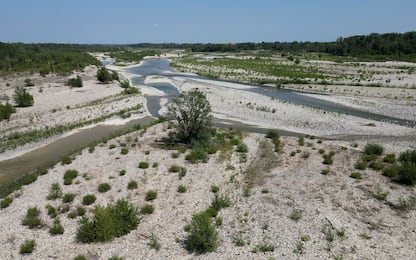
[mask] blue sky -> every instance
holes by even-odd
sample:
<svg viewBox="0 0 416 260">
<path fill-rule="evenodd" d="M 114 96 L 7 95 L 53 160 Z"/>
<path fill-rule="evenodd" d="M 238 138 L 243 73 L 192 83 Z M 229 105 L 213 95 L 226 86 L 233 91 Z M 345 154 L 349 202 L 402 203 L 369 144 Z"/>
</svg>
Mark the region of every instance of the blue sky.
<svg viewBox="0 0 416 260">
<path fill-rule="evenodd" d="M 339 37 L 373 33 L 416 31 L 416 0 L 250 0 L 96 0 L 0 0 L 0 42 L 49 42 L 72 43 L 127 43 L 150 42 L 237 42 L 250 41 L 254 42 L 269 41 L 332 41 Z"/>
</svg>

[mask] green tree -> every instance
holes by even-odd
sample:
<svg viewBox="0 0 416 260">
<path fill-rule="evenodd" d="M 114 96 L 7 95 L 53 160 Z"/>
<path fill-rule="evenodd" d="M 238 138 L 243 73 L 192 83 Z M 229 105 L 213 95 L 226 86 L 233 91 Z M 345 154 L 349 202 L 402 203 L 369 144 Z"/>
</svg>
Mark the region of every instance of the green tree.
<svg viewBox="0 0 416 260">
<path fill-rule="evenodd" d="M 29 93 L 27 91 L 24 87 L 20 86 L 19 86 L 15 88 L 15 93 L 13 96 L 14 100 L 16 103 L 18 107 L 25 107 L 32 106 L 34 103 L 33 96 Z"/>
<path fill-rule="evenodd" d="M 78 74 L 76 78 L 70 78 L 68 81 L 68 85 L 71 87 L 83 87 L 83 83 L 81 78 Z"/>
<path fill-rule="evenodd" d="M 173 103 L 168 108 L 168 114 L 171 119 L 175 120 L 176 128 L 176 135 L 179 140 L 189 144 L 191 143 L 193 139 L 197 139 L 205 134 L 206 130 L 210 127 L 212 118 L 210 114 L 211 112 L 211 107 L 204 93 L 199 90 L 190 90 L 190 91 L 181 93 Z"/>
<path fill-rule="evenodd" d="M 96 77 L 97 75 L 97 80 L 103 83 L 107 83 L 113 80 L 113 78 L 109 71 L 104 67 L 101 67 L 97 72 Z"/>
<path fill-rule="evenodd" d="M 11 116 L 11 114 L 16 112 L 15 108 L 9 103 L 4 104 L 6 105 L 0 104 L 0 121 L 5 120 L 9 120 Z"/>
</svg>

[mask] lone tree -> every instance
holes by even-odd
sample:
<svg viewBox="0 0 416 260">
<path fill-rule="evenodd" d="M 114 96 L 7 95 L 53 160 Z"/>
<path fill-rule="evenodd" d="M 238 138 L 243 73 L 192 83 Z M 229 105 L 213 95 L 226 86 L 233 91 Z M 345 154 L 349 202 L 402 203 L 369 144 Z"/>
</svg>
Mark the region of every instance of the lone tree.
<svg viewBox="0 0 416 260">
<path fill-rule="evenodd" d="M 83 87 L 83 83 L 81 78 L 78 74 L 76 78 L 71 78 L 68 80 L 68 84 L 71 88 L 74 87 Z"/>
<path fill-rule="evenodd" d="M 204 93 L 199 90 L 190 90 L 190 91 L 181 93 L 173 103 L 168 108 L 168 116 L 175 121 L 177 131 L 175 136 L 181 141 L 190 144 L 192 140 L 200 138 L 204 131 L 210 127 L 211 123 L 211 107 Z"/>
<path fill-rule="evenodd" d="M 16 88 L 13 97 L 15 102 L 18 107 L 25 107 L 32 106 L 34 103 L 33 96 L 29 93 L 27 91 L 24 87 L 20 86 L 19 86 L 17 87 Z"/>
<path fill-rule="evenodd" d="M 101 67 L 97 72 L 96 77 L 97 75 L 97 80 L 103 83 L 107 83 L 113 80 L 113 78 L 109 71 L 104 67 Z"/>
</svg>

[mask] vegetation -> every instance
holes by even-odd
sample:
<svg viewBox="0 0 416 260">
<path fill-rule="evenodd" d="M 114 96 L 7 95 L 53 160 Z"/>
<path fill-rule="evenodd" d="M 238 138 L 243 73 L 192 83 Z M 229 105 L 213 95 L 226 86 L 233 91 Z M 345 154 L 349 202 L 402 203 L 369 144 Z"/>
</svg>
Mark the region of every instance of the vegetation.
<svg viewBox="0 0 416 260">
<path fill-rule="evenodd" d="M 156 199 L 157 195 L 157 191 L 155 191 L 151 190 L 147 192 L 145 198 L 146 201 L 150 201 Z"/>
<path fill-rule="evenodd" d="M 15 89 L 13 97 L 15 102 L 18 107 L 28 107 L 33 105 L 34 104 L 34 100 L 32 95 L 23 87 L 21 86 L 17 86 Z"/>
<path fill-rule="evenodd" d="M 67 170 L 64 174 L 63 179 L 64 177 L 64 185 L 68 185 L 72 184 L 72 182 L 78 175 L 78 171 L 76 170 Z"/>
<path fill-rule="evenodd" d="M 128 50 L 125 50 L 117 52 L 111 52 L 110 55 L 111 57 L 116 59 L 116 62 L 133 62 L 138 63 L 146 56 L 153 56 L 158 55 L 161 53 L 157 50 L 148 49 L 145 49 L 141 50 L 132 51 Z"/>
<path fill-rule="evenodd" d="M 368 144 L 365 146 L 364 153 L 364 154 L 368 155 L 372 155 L 381 156 L 383 154 L 384 148 L 379 144 Z"/>
<path fill-rule="evenodd" d="M 50 227 L 49 232 L 51 235 L 55 235 L 62 234 L 64 233 L 64 229 L 60 222 L 59 218 L 56 218 L 54 221 L 54 223 L 52 227 Z"/>
<path fill-rule="evenodd" d="M 398 160 L 398 164 L 395 164 L 387 168 L 383 171 L 383 175 L 387 176 L 391 178 L 399 183 L 407 185 L 416 185 L 416 149 L 412 149 L 414 150 L 409 150 L 401 153 Z"/>
<path fill-rule="evenodd" d="M 62 197 L 62 191 L 60 186 L 59 183 L 52 183 L 50 189 L 49 188 L 49 193 L 47 197 L 48 200 L 54 200 Z"/>
<path fill-rule="evenodd" d="M 182 92 L 172 104 L 168 108 L 168 112 L 171 119 L 175 120 L 176 138 L 180 141 L 189 144 L 194 140 L 201 139 L 206 133 L 207 128 L 209 128 L 211 124 L 211 107 L 204 93 L 198 90 L 191 90 L 187 92 Z"/>
<path fill-rule="evenodd" d="M 83 83 L 81 78 L 78 74 L 76 78 L 70 78 L 67 83 L 70 87 L 75 88 L 79 88 L 83 87 Z"/>
<path fill-rule="evenodd" d="M 213 224 L 210 216 L 207 213 L 203 212 L 201 213 L 197 213 L 192 216 L 192 220 L 190 224 L 189 230 L 189 234 L 185 242 L 185 246 L 187 250 L 201 254 L 214 251 L 218 245 L 218 235 L 216 230 Z"/>
<path fill-rule="evenodd" d="M 161 247 L 161 245 L 158 240 L 156 236 L 152 233 L 151 237 L 150 238 L 149 245 L 151 248 L 157 250 L 155 251 L 159 251 Z"/>
<path fill-rule="evenodd" d="M 138 167 L 141 169 L 145 169 L 149 168 L 149 163 L 144 161 L 143 161 L 139 163 Z"/>
<path fill-rule="evenodd" d="M 100 193 L 104 193 L 110 190 L 111 188 L 110 184 L 106 183 L 101 183 L 100 185 L 99 183 L 98 190 Z"/>
<path fill-rule="evenodd" d="M 78 227 L 76 237 L 77 241 L 84 243 L 101 242 L 110 241 L 115 237 L 119 237 L 127 234 L 131 231 L 137 228 L 140 220 L 137 216 L 137 209 L 130 203 L 127 200 L 121 199 L 114 204 L 110 204 L 106 207 L 97 206 L 94 210 L 94 215 L 91 220 L 85 217 L 82 218 Z"/>
<path fill-rule="evenodd" d="M 110 73 L 105 67 L 101 67 L 97 72 L 96 76 L 98 81 L 102 83 L 106 84 L 113 80 L 112 74 L 110 74 Z"/>
<path fill-rule="evenodd" d="M 0 121 L 7 120 L 9 120 L 11 116 L 11 114 L 16 112 L 16 110 L 10 103 L 2 104 L 0 102 Z"/>
<path fill-rule="evenodd" d="M 177 192 L 180 193 L 185 193 L 187 190 L 186 186 L 182 185 L 179 185 L 177 189 Z"/>
<path fill-rule="evenodd" d="M 69 203 L 73 201 L 76 196 L 75 194 L 71 193 L 67 193 L 63 195 L 62 201 L 65 203 Z"/>
<path fill-rule="evenodd" d="M 40 214 L 40 210 L 36 207 L 31 207 L 33 208 L 28 208 L 27 213 L 25 217 L 22 222 L 22 224 L 29 227 L 30 229 L 37 228 L 41 227 L 42 223 L 42 222 L 39 216 Z"/>
<path fill-rule="evenodd" d="M 147 204 L 143 206 L 140 210 L 141 213 L 144 214 L 152 214 L 154 210 L 154 206 L 150 204 Z"/>
<path fill-rule="evenodd" d="M 20 254 L 28 254 L 32 253 L 34 249 L 36 244 L 35 241 L 36 240 L 25 240 L 23 244 L 20 247 Z"/>
<path fill-rule="evenodd" d="M 0 209 L 6 208 L 13 202 L 13 198 L 10 196 L 3 198 L 0 202 Z"/>
<path fill-rule="evenodd" d="M 361 179 L 362 177 L 361 173 L 357 172 L 352 172 L 350 175 L 351 178 L 356 179 Z"/>
<path fill-rule="evenodd" d="M 138 185 L 136 181 L 130 181 L 127 186 L 127 187 L 129 190 L 136 189 L 137 189 Z"/>
<path fill-rule="evenodd" d="M 84 196 L 82 200 L 82 204 L 85 205 L 90 205 L 94 203 L 96 199 L 95 195 L 93 194 L 88 194 Z"/>
</svg>

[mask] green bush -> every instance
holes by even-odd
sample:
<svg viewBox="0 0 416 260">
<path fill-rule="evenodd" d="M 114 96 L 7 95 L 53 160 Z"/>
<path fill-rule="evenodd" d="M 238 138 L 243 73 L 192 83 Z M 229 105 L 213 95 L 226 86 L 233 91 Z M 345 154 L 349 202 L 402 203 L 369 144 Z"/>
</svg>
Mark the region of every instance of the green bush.
<svg viewBox="0 0 416 260">
<path fill-rule="evenodd" d="M 50 189 L 49 188 L 49 193 L 47 197 L 48 200 L 54 200 L 62 197 L 62 191 L 59 183 L 52 183 Z"/>
<path fill-rule="evenodd" d="M 390 167 L 384 169 L 382 175 L 395 179 L 398 175 L 398 171 L 399 167 L 396 165 L 394 165 Z"/>
<path fill-rule="evenodd" d="M 216 230 L 213 224 L 210 216 L 207 213 L 203 212 L 201 213 L 197 213 L 192 216 L 192 220 L 190 226 L 189 234 L 185 242 L 185 246 L 187 250 L 201 254 L 214 251 L 218 245 L 218 235 Z"/>
<path fill-rule="evenodd" d="M 384 156 L 383 160 L 384 162 L 392 164 L 395 163 L 396 159 L 396 155 L 394 154 L 388 154 Z"/>
<path fill-rule="evenodd" d="M 70 78 L 67 83 L 71 88 L 76 87 L 76 88 L 80 88 L 83 87 L 83 83 L 81 78 L 78 74 L 76 78 Z"/>
<path fill-rule="evenodd" d="M 126 174 L 126 170 L 120 170 L 119 172 L 119 176 L 124 176 Z"/>
<path fill-rule="evenodd" d="M 177 189 L 177 192 L 181 193 L 185 193 L 187 190 L 186 186 L 182 185 L 179 185 Z"/>
<path fill-rule="evenodd" d="M 6 197 L 0 201 L 0 207 L 1 209 L 6 208 L 13 202 L 13 198 L 9 196 L 7 197 Z"/>
<path fill-rule="evenodd" d="M 253 248 L 252 252 L 254 253 L 261 252 L 273 252 L 275 249 L 275 245 L 267 243 L 264 243 L 257 245 Z"/>
<path fill-rule="evenodd" d="M 223 208 L 229 207 L 231 204 L 231 202 L 229 198 L 225 196 L 220 196 L 216 193 L 214 198 L 212 202 L 210 207 L 211 207 L 219 211 Z"/>
<path fill-rule="evenodd" d="M 384 148 L 379 144 L 368 144 L 365 146 L 364 153 L 367 155 L 374 155 L 379 156 L 383 154 Z"/>
<path fill-rule="evenodd" d="M 220 188 L 218 186 L 214 185 L 212 185 L 210 189 L 211 189 L 211 192 L 216 193 L 218 192 Z"/>
<path fill-rule="evenodd" d="M 75 194 L 71 193 L 67 193 L 65 194 L 64 194 L 62 199 L 64 203 L 69 203 L 73 201 L 76 196 Z"/>
<path fill-rule="evenodd" d="M 116 146 L 115 144 L 110 144 L 109 149 L 113 149 L 117 147 Z"/>
<path fill-rule="evenodd" d="M 139 163 L 138 167 L 141 169 L 147 169 L 149 167 L 149 163 L 144 161 L 143 161 Z"/>
<path fill-rule="evenodd" d="M 323 156 L 324 159 L 323 164 L 329 165 L 332 165 L 333 163 L 333 157 L 331 155 L 327 154 L 326 154 L 324 155 Z"/>
<path fill-rule="evenodd" d="M 24 87 L 19 86 L 15 89 L 13 97 L 15 102 L 18 107 L 28 107 L 33 105 L 34 103 L 33 96 L 29 93 L 27 91 Z"/>
<path fill-rule="evenodd" d="M 351 178 L 356 179 L 361 179 L 362 177 L 361 173 L 357 172 L 352 172 L 350 175 Z"/>
<path fill-rule="evenodd" d="M 76 210 L 78 216 L 84 216 L 86 212 L 86 209 L 84 207 L 80 206 L 78 206 Z"/>
<path fill-rule="evenodd" d="M 100 185 L 99 183 L 98 190 L 100 193 L 104 193 L 110 190 L 111 188 L 110 184 L 106 183 L 101 183 Z"/>
<path fill-rule="evenodd" d="M 34 249 L 36 244 L 35 241 L 36 240 L 25 240 L 25 241 L 20 247 L 20 254 L 28 254 L 32 253 Z"/>
<path fill-rule="evenodd" d="M 206 150 L 202 148 L 198 147 L 197 147 L 193 149 L 192 149 L 190 153 L 185 156 L 185 160 L 186 160 L 192 163 L 196 163 L 199 161 L 207 162 L 208 160 L 208 155 Z"/>
<path fill-rule="evenodd" d="M 94 194 L 88 194 L 84 196 L 82 202 L 83 205 L 90 205 L 94 203 L 96 199 L 96 198 Z"/>
<path fill-rule="evenodd" d="M 416 184 L 416 163 L 404 162 L 406 163 L 402 163 L 398 170 L 398 182 L 404 184 L 408 185 L 412 185 Z"/>
<path fill-rule="evenodd" d="M 150 201 L 156 199 L 157 195 L 157 191 L 156 191 L 151 190 L 147 192 L 145 196 L 145 200 L 148 201 Z"/>
<path fill-rule="evenodd" d="M 84 243 L 101 242 L 110 241 L 115 237 L 119 237 L 127 234 L 133 230 L 136 229 L 140 219 L 137 216 L 137 209 L 132 204 L 122 198 L 114 204 L 110 204 L 106 207 L 97 206 L 94 210 L 94 215 L 90 221 L 88 218 L 83 217 L 79 224 L 76 236 L 77 241 Z"/>
<path fill-rule="evenodd" d="M 326 168 L 321 170 L 321 174 L 325 175 L 329 174 L 330 170 L 329 168 Z"/>
<path fill-rule="evenodd" d="M 299 137 L 298 139 L 298 143 L 300 146 L 304 146 L 305 143 L 304 138 L 305 137 Z"/>
<path fill-rule="evenodd" d="M 41 227 L 42 223 L 41 219 L 39 218 L 40 212 L 40 210 L 36 207 L 31 207 L 33 208 L 28 208 L 27 213 L 25 217 L 22 222 L 22 224 L 29 227 L 30 229 L 37 228 Z"/>
<path fill-rule="evenodd" d="M 124 155 L 128 154 L 129 150 L 126 148 L 124 146 L 121 150 L 121 154 Z"/>
<path fill-rule="evenodd" d="M 266 138 L 273 139 L 280 138 L 278 131 L 279 130 L 275 130 L 271 129 L 269 130 L 268 130 L 266 134 Z"/>
<path fill-rule="evenodd" d="M 49 232 L 51 235 L 55 235 L 62 234 L 64 233 L 64 229 L 60 222 L 60 221 L 58 218 L 54 220 L 54 223 L 52 227 L 50 227 Z"/>
<path fill-rule="evenodd" d="M 11 116 L 11 114 L 16 112 L 16 110 L 11 104 L 7 103 L 4 105 L 0 103 L 0 121 L 5 120 L 9 120 Z"/>
<path fill-rule="evenodd" d="M 68 170 L 64 173 L 64 177 L 62 178 L 67 179 L 71 179 L 71 180 L 75 179 L 78 175 L 78 171 L 76 170 Z"/>
<path fill-rule="evenodd" d="M 242 143 L 240 143 L 237 147 L 237 152 L 242 153 L 246 153 L 248 152 L 248 148 L 246 144 Z"/>
<path fill-rule="evenodd" d="M 67 165 L 72 163 L 72 159 L 68 156 L 64 156 L 61 161 L 62 166 L 63 165 Z"/>
<path fill-rule="evenodd" d="M 137 189 L 138 185 L 136 181 L 130 181 L 127 186 L 127 187 L 129 190 L 136 189 Z"/>
<path fill-rule="evenodd" d="M 81 255 L 79 255 L 75 257 L 74 256 L 73 260 L 88 260 L 85 256 Z"/>
<path fill-rule="evenodd" d="M 382 169 L 384 168 L 384 164 L 383 164 L 379 162 L 372 162 L 369 164 L 369 168 L 370 168 L 377 171 Z"/>
<path fill-rule="evenodd" d="M 150 204 L 147 204 L 143 206 L 140 210 L 141 213 L 144 214 L 152 214 L 154 210 L 154 206 Z"/>
<path fill-rule="evenodd" d="M 25 84 L 26 87 L 30 87 L 34 86 L 34 84 L 32 80 L 28 78 L 27 78 L 24 80 Z"/>
<path fill-rule="evenodd" d="M 180 171 L 182 167 L 177 165 L 171 165 L 168 170 L 170 172 L 176 173 L 180 172 Z"/>
<path fill-rule="evenodd" d="M 402 152 L 399 157 L 399 161 L 402 163 L 412 163 L 416 164 L 416 149 L 412 149 L 414 150 L 409 150 L 405 152 Z"/>
<path fill-rule="evenodd" d="M 218 210 L 212 207 L 210 207 L 206 209 L 205 212 L 206 214 L 213 218 L 215 218 L 218 214 Z"/>
<path fill-rule="evenodd" d="M 363 161 L 360 161 L 355 164 L 355 169 L 364 170 L 367 168 L 367 162 Z"/>
<path fill-rule="evenodd" d="M 96 76 L 98 81 L 100 81 L 102 83 L 108 83 L 113 80 L 113 78 L 109 71 L 104 67 L 101 67 L 97 72 Z"/>
<path fill-rule="evenodd" d="M 56 208 L 49 204 L 47 204 L 46 207 L 48 216 L 52 217 L 50 218 L 55 218 L 57 216 L 57 212 Z"/>
</svg>

